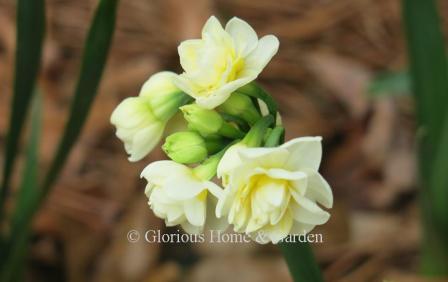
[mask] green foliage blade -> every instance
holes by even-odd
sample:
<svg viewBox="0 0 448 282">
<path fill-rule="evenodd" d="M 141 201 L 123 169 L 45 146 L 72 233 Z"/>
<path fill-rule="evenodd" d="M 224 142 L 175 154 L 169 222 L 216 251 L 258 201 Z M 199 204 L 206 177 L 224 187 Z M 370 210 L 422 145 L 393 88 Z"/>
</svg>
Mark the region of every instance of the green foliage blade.
<svg viewBox="0 0 448 282">
<path fill-rule="evenodd" d="M 36 96 L 32 115 L 31 128 L 31 132 L 27 148 L 25 165 L 17 198 L 14 214 L 12 218 L 11 228 L 8 244 L 2 247 L 5 257 L 2 258 L 2 263 L 0 269 L 0 281 L 11 282 L 16 281 L 17 277 L 20 273 L 24 262 L 28 247 L 28 243 L 29 233 L 32 216 L 32 210 L 39 198 L 38 181 L 38 169 L 39 165 L 38 160 L 39 143 L 41 132 L 41 102 L 39 96 Z"/>
<path fill-rule="evenodd" d="M 403 0 L 403 15 L 408 47 L 413 93 L 415 98 L 420 141 L 419 156 L 421 180 L 424 188 L 421 194 L 423 219 L 424 223 L 424 234 L 422 260 L 422 272 L 427 275 L 448 275 L 448 243 L 446 239 L 448 235 L 448 178 L 445 171 L 448 167 L 448 159 L 446 150 L 448 139 L 448 68 L 446 58 L 444 38 L 441 29 L 441 24 L 435 0 Z"/>
<path fill-rule="evenodd" d="M 10 189 L 10 181 L 20 140 L 22 130 L 24 125 L 40 65 L 42 49 L 45 31 L 45 0 L 19 0 L 17 3 L 17 28 L 14 83 L 14 93 L 12 102 L 8 133 L 6 143 L 6 148 L 1 189 L 0 194 L 0 221 L 3 219 L 4 203 Z"/>
<path fill-rule="evenodd" d="M 118 4 L 118 0 L 101 0 L 97 8 L 86 40 L 79 79 L 75 91 L 74 97 L 71 108 L 69 118 L 55 156 L 43 185 L 44 195 L 49 190 L 56 179 L 64 164 L 72 148 L 79 136 L 86 120 L 95 97 L 97 93 L 97 89 L 99 85 L 106 62 L 112 41 L 115 24 L 116 13 Z"/>
</svg>

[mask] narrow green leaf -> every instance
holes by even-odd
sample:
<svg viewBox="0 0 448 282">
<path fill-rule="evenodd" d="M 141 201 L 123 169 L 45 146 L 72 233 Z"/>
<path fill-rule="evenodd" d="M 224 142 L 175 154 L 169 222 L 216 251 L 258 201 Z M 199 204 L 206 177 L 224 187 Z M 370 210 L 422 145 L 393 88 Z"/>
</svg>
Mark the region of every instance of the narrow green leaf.
<svg viewBox="0 0 448 282">
<path fill-rule="evenodd" d="M 448 73 L 444 40 L 441 30 L 440 21 L 436 5 L 434 0 L 404 0 L 403 4 L 404 24 L 406 33 L 410 63 L 410 72 L 412 79 L 412 86 L 415 97 L 419 124 L 424 130 L 431 144 L 431 150 L 434 152 L 441 133 L 448 103 Z"/>
<path fill-rule="evenodd" d="M 403 15 L 408 47 L 413 93 L 415 98 L 420 138 L 419 159 L 421 180 L 424 188 L 421 195 L 424 235 L 422 253 L 422 272 L 427 275 L 448 275 L 448 243 L 446 239 L 448 235 L 448 179 L 446 175 L 446 169 L 448 165 L 448 154 L 446 149 L 448 140 L 448 68 L 446 59 L 444 39 L 441 30 L 440 20 L 434 0 L 403 0 Z"/>
<path fill-rule="evenodd" d="M 12 101 L 8 133 L 6 143 L 6 148 L 1 189 L 0 194 L 0 222 L 3 220 L 4 204 L 10 189 L 10 180 L 14 166 L 16 156 L 22 130 L 27 114 L 41 60 L 41 54 L 45 30 L 45 0 L 19 0 L 17 3 L 17 32 L 15 62 L 14 91 L 14 95 Z"/>
<path fill-rule="evenodd" d="M 118 0 L 100 0 L 99 4 L 97 8 L 86 40 L 79 79 L 76 88 L 70 112 L 70 115 L 57 151 L 43 185 L 44 196 L 53 184 L 62 168 L 73 146 L 77 140 L 88 115 L 93 101 L 97 93 L 97 89 L 99 85 L 106 62 L 113 36 Z"/>
<path fill-rule="evenodd" d="M 408 72 L 396 72 L 394 73 L 385 73 L 381 74 L 374 78 L 370 85 L 369 84 L 368 94 L 373 97 L 396 96 L 406 94 L 410 94 L 411 88 L 410 84 L 410 80 Z"/>
<path fill-rule="evenodd" d="M 31 125 L 31 132 L 27 148 L 25 165 L 21 183 L 18 194 L 14 213 L 12 218 L 11 231 L 8 244 L 3 246 L 2 250 L 6 257 L 0 268 L 0 281 L 11 282 L 16 281 L 17 276 L 22 268 L 27 251 L 29 233 L 32 216 L 32 211 L 39 198 L 38 183 L 38 153 L 41 128 L 41 102 L 38 95 L 34 101 Z"/>
<path fill-rule="evenodd" d="M 295 242 L 297 243 L 287 243 L 283 242 L 278 244 L 281 249 L 291 274 L 293 278 L 294 282 L 322 282 L 323 280 L 319 267 L 316 262 L 313 252 L 309 243 Z"/>
</svg>

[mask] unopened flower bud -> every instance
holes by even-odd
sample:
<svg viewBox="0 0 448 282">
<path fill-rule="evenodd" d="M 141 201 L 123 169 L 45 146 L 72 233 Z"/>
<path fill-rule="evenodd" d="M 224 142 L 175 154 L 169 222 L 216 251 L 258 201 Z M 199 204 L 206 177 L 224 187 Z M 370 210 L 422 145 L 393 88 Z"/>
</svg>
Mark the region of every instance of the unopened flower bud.
<svg viewBox="0 0 448 282">
<path fill-rule="evenodd" d="M 261 117 L 259 113 L 255 107 L 250 97 L 241 93 L 234 92 L 223 104 L 219 106 L 219 110 L 225 113 L 242 118 L 251 125 L 252 125 Z"/>
<path fill-rule="evenodd" d="M 230 138 L 240 138 L 244 135 L 239 129 L 225 121 L 224 120 L 219 113 L 213 110 L 203 108 L 196 104 L 191 104 L 180 107 L 181 110 L 184 114 L 184 118 L 187 120 L 189 129 L 194 130 L 198 132 L 202 135 L 207 137 L 213 135 L 219 135 Z"/>
<path fill-rule="evenodd" d="M 199 162 L 203 160 L 207 157 L 207 148 L 204 139 L 198 133 L 190 131 L 184 131 L 175 133 L 167 137 L 165 142 L 162 147 L 164 151 L 170 158 L 176 162 L 184 164 L 190 164 Z"/>
<path fill-rule="evenodd" d="M 217 133 L 221 127 L 224 121 L 220 114 L 213 110 L 206 109 L 195 104 L 184 105 L 180 108 L 184 115 L 184 117 L 187 121 L 190 129 L 195 130 L 199 132 L 204 135 L 209 135 Z"/>
</svg>

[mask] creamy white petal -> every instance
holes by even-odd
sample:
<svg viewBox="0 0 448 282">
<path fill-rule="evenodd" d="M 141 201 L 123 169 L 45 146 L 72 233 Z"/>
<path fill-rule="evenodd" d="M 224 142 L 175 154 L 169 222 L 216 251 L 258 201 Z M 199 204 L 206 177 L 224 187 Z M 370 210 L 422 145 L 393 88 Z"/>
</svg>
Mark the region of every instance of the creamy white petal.
<svg viewBox="0 0 448 282">
<path fill-rule="evenodd" d="M 159 123 L 155 123 L 137 132 L 133 138 L 132 151 L 127 152 L 131 154 L 128 159 L 132 162 L 138 161 L 145 157 L 148 153 L 154 149 L 154 148 L 159 142 L 163 134 L 164 124 Z"/>
<path fill-rule="evenodd" d="M 225 29 L 230 35 L 234 41 L 236 50 L 240 57 L 244 57 L 248 54 L 255 49 L 258 44 L 258 37 L 256 33 L 252 27 L 246 22 L 234 16 L 226 25 Z"/>
<path fill-rule="evenodd" d="M 313 211 L 313 212 L 306 208 L 298 204 L 294 203 L 290 205 L 290 209 L 293 216 L 296 221 L 308 224 L 319 225 L 326 223 L 330 217 L 329 213 L 321 209 L 318 211 Z"/>
<path fill-rule="evenodd" d="M 292 217 L 289 212 L 286 212 L 282 219 L 279 223 L 274 226 L 270 225 L 268 225 L 264 228 L 263 229 L 264 234 L 273 244 L 277 244 L 280 240 L 284 239 L 290 232 L 294 222 Z"/>
<path fill-rule="evenodd" d="M 208 109 L 213 109 L 215 108 L 227 100 L 231 93 L 235 91 L 239 88 L 247 84 L 256 78 L 252 76 L 247 76 L 230 82 L 225 84 L 219 88 L 214 91 L 211 95 L 205 96 L 196 96 L 196 103 L 201 106 Z"/>
<path fill-rule="evenodd" d="M 167 180 L 166 185 L 166 193 L 171 197 L 176 200 L 186 200 L 196 196 L 207 189 L 203 182 L 198 179 L 194 179 L 192 174 L 188 176 L 183 177 L 176 175 L 176 171 L 172 171 L 171 177 Z"/>
<path fill-rule="evenodd" d="M 139 95 L 142 96 L 147 97 L 165 95 L 165 94 L 180 91 L 173 82 L 174 78 L 178 75 L 173 72 L 168 71 L 164 71 L 155 74 L 150 77 L 143 85 Z"/>
<path fill-rule="evenodd" d="M 218 199 L 213 196 L 209 193 L 207 196 L 207 204 L 206 221 L 204 227 L 207 230 L 218 230 L 225 231 L 229 225 L 227 221 L 227 218 L 223 217 L 218 218 L 215 213 L 216 208 L 217 210 Z"/>
<path fill-rule="evenodd" d="M 263 183 L 259 183 L 257 189 L 253 192 L 257 194 L 255 195 L 260 195 L 260 198 L 264 199 L 271 205 L 278 207 L 284 202 L 284 200 L 287 196 L 287 187 L 283 186 L 281 185 L 283 184 L 278 183 L 278 178 L 276 182 L 273 178 L 268 181 L 258 181 Z"/>
<path fill-rule="evenodd" d="M 275 147 L 277 148 L 248 148 L 239 152 L 242 162 L 255 162 L 261 167 L 268 168 L 279 167 L 283 167 L 286 160 L 288 159 L 289 153 L 287 150 L 281 148 Z"/>
<path fill-rule="evenodd" d="M 218 165 L 217 170 L 217 175 L 220 179 L 223 175 L 239 165 L 240 165 L 241 161 L 238 151 L 242 149 L 242 148 L 246 148 L 246 145 L 245 145 L 241 143 L 237 143 L 229 148 L 230 149 L 227 149 L 224 155 Z"/>
<path fill-rule="evenodd" d="M 269 62 L 272 58 L 277 52 L 279 47 L 279 41 L 275 36 L 271 35 L 266 35 L 259 40 L 257 46 L 245 59 L 245 67 L 246 65 L 245 71 L 255 71 L 258 75 L 264 68 Z"/>
<path fill-rule="evenodd" d="M 203 201 L 200 200 L 195 197 L 190 200 L 184 202 L 184 207 L 185 215 L 189 223 L 196 226 L 203 226 L 205 222 L 206 210 L 206 204 L 205 200 Z"/>
<path fill-rule="evenodd" d="M 224 216 L 228 215 L 229 211 L 230 211 L 233 200 L 233 195 L 230 195 L 230 189 L 225 189 L 227 190 L 223 190 L 223 192 L 219 198 L 218 197 L 218 202 L 217 202 L 215 214 L 216 214 L 217 218 L 220 218 Z"/>
<path fill-rule="evenodd" d="M 279 168 L 273 168 L 265 170 L 265 174 L 275 179 L 295 180 L 299 180 L 307 177 L 307 175 L 305 172 L 297 171 L 289 171 Z"/>
<path fill-rule="evenodd" d="M 317 202 L 327 208 L 331 208 L 333 205 L 333 194 L 330 186 L 324 178 L 317 172 L 309 172 L 308 175 L 308 188 L 306 193 L 306 197 Z"/>
<path fill-rule="evenodd" d="M 300 195 L 293 195 L 295 201 L 300 208 L 309 211 L 310 213 L 321 214 L 322 214 L 323 211 L 322 208 L 313 201 L 307 198 Z"/>
<path fill-rule="evenodd" d="M 311 224 L 307 224 L 295 221 L 291 229 L 290 233 L 296 235 L 303 235 L 307 234 L 313 230 L 315 226 L 316 225 Z"/>
<path fill-rule="evenodd" d="M 173 170 L 179 175 L 183 176 L 184 175 L 188 175 L 188 169 L 187 167 L 170 160 L 162 160 L 160 161 L 153 162 L 149 164 L 149 165 L 145 167 L 140 176 L 142 178 L 146 178 L 149 182 L 164 183 L 166 179 L 172 177 Z"/>
<path fill-rule="evenodd" d="M 178 47 L 178 51 L 180 59 L 180 63 L 183 69 L 188 72 L 194 72 L 198 71 L 199 65 L 199 53 L 201 52 L 204 45 L 203 41 L 199 39 L 194 39 L 192 40 L 187 40 L 182 42 Z"/>
<path fill-rule="evenodd" d="M 196 90 L 194 89 L 193 82 L 186 77 L 185 74 L 180 74 L 173 78 L 173 82 L 176 86 L 177 87 L 187 94 L 193 97 L 195 96 Z"/>
<path fill-rule="evenodd" d="M 292 196 L 296 197 L 300 195 L 300 196 L 304 196 L 306 194 L 308 186 L 308 177 L 304 177 L 295 180 L 291 180 L 289 183 L 291 185 L 289 186 Z"/>
<path fill-rule="evenodd" d="M 184 212 L 181 206 L 177 205 L 172 205 L 170 209 L 167 209 L 167 213 L 166 211 L 167 216 L 166 220 L 174 225 L 176 225 L 180 223 L 185 219 Z"/>
<path fill-rule="evenodd" d="M 286 167 L 292 170 L 299 170 L 310 169 L 317 172 L 321 161 L 322 155 L 321 137 L 299 137 L 301 138 L 296 138 L 287 142 L 281 146 L 289 151 L 290 155 L 288 159 Z"/>
<path fill-rule="evenodd" d="M 123 100 L 112 113 L 110 120 L 113 125 L 128 128 L 134 128 L 138 126 L 146 120 L 150 121 L 154 120 L 150 109 L 144 106 L 145 100 L 139 97 L 130 97 Z M 145 114 L 145 110 L 149 112 Z"/>
<path fill-rule="evenodd" d="M 223 195 L 224 192 L 222 188 L 218 185 L 210 181 L 206 181 L 203 183 L 205 188 L 207 188 L 207 189 L 214 197 L 219 198 Z"/>
<path fill-rule="evenodd" d="M 202 36 L 204 36 L 207 34 L 220 34 L 225 31 L 224 30 L 218 19 L 215 16 L 211 16 L 207 21 L 204 26 L 202 30 Z"/>
</svg>

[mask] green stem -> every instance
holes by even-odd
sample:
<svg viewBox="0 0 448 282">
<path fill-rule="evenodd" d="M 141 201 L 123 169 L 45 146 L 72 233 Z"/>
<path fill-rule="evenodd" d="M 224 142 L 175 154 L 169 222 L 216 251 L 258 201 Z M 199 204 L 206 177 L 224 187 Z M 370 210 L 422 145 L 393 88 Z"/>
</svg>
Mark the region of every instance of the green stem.
<svg viewBox="0 0 448 282">
<path fill-rule="evenodd" d="M 201 164 L 193 169 L 195 175 L 204 180 L 209 180 L 213 178 L 216 174 L 217 168 L 219 163 L 221 159 L 224 155 L 228 148 L 234 144 L 238 143 L 241 140 L 236 140 L 229 144 L 223 149 L 217 153 L 211 156 L 207 159 Z"/>
<path fill-rule="evenodd" d="M 235 123 L 239 128 L 245 132 L 247 132 L 250 128 L 250 127 L 246 121 L 240 117 L 224 113 L 220 113 L 220 114 L 225 121 Z"/>
<path fill-rule="evenodd" d="M 237 128 L 226 122 L 223 122 L 221 127 L 218 132 L 219 135 L 232 139 L 238 139 L 243 137 L 244 135 L 244 133 L 240 130 Z"/>
<path fill-rule="evenodd" d="M 279 246 L 287 263 L 289 269 L 294 281 L 297 282 L 322 282 L 323 280 L 319 267 L 316 262 L 313 252 L 309 243 L 296 242 L 294 243 L 289 243 L 281 242 Z"/>
<path fill-rule="evenodd" d="M 275 117 L 277 116 L 278 108 L 277 104 L 271 95 L 267 93 L 264 89 L 254 82 L 251 83 L 238 89 L 237 92 L 253 97 L 257 98 L 263 101 L 267 106 L 270 114 L 274 116 Z"/>
<path fill-rule="evenodd" d="M 210 154 L 214 154 L 218 152 L 224 148 L 230 142 L 226 140 L 228 139 L 216 138 L 207 138 L 205 139 L 205 143 L 208 153 Z"/>
<path fill-rule="evenodd" d="M 274 117 L 270 115 L 268 115 L 259 120 L 250 130 L 246 135 L 242 142 L 243 143 L 250 147 L 256 147 L 260 146 L 262 142 L 266 132 L 269 127 L 274 121 Z"/>
<path fill-rule="evenodd" d="M 274 147 L 278 146 L 282 142 L 284 138 L 285 130 L 282 126 L 276 126 L 270 133 L 267 138 L 264 145 L 266 147 Z"/>
</svg>

